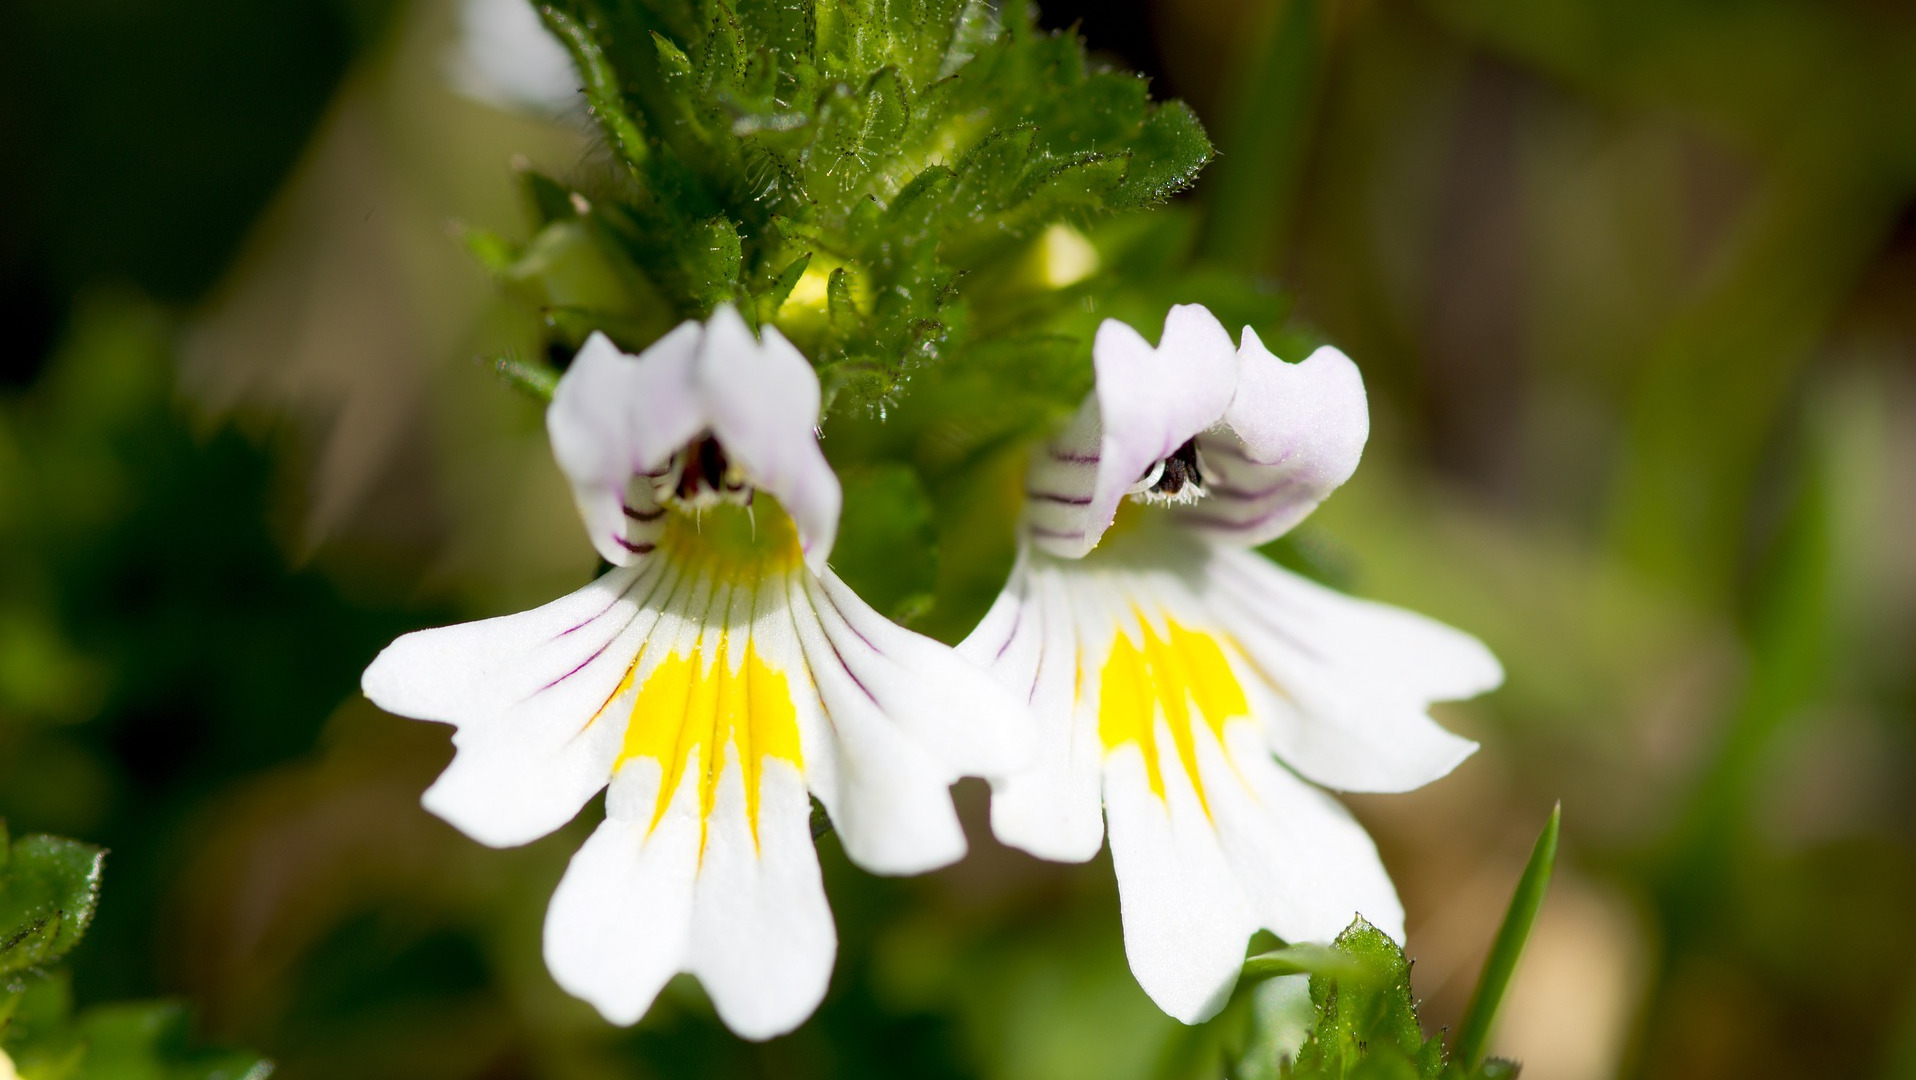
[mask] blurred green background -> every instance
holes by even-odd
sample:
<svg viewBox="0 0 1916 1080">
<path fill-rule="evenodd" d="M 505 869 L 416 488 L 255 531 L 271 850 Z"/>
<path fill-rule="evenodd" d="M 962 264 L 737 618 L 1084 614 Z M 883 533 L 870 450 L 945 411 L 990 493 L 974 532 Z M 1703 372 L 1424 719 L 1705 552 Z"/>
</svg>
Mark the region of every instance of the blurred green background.
<svg viewBox="0 0 1916 1080">
<path fill-rule="evenodd" d="M 1552 800 L 1565 802 L 1564 861 L 1493 1044 L 1536 1077 L 1916 1077 L 1916 445 L 1916 9 L 1895 0 L 1192 0 L 1083 3 L 1043 11 L 1200 110 L 1236 171 L 1230 187 L 1199 187 L 1213 248 L 1259 270 L 1363 367 L 1375 418 L 1366 464 L 1297 540 L 1357 591 L 1426 611 L 1485 637 L 1511 672 L 1499 694 L 1442 713 L 1485 748 L 1454 776 L 1413 795 L 1354 799 L 1400 881 L 1427 1027 L 1456 1023 L 1511 883 Z M 821 844 L 843 945 L 831 997 L 799 1033 L 763 1046 L 734 1041 L 684 981 L 635 1030 L 615 1030 L 550 984 L 537 953 L 543 902 L 593 819 L 515 852 L 484 850 L 418 809 L 417 795 L 449 758 L 448 730 L 380 715 L 356 695 L 357 672 L 396 632 L 519 608 L 579 584 L 594 567 L 531 403 L 502 388 L 476 359 L 536 340 L 532 316 L 503 303 L 445 226 L 523 221 L 507 163 L 514 153 L 565 176 L 591 146 L 583 128 L 511 115 L 455 95 L 445 79 L 457 12 L 445 0 L 9 0 L 0 16 L 0 817 L 111 847 L 99 919 L 71 962 L 81 1003 L 166 994 L 191 1001 L 207 1038 L 272 1054 L 286 1078 L 576 1078 L 663 1076 L 1133 1078 L 1201 1074 L 1208 1050 L 1148 1004 L 1123 967 L 1109 866 L 1055 867 L 997 847 L 982 828 L 983 788 L 961 785 L 975 850 L 964 864 L 918 880 L 874 880 Z"/>
</svg>

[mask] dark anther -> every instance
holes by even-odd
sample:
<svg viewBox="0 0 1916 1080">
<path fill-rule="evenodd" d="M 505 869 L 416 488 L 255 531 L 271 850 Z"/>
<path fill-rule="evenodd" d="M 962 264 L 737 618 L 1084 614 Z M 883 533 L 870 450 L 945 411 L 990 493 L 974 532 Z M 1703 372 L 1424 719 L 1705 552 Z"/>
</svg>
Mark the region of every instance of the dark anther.
<svg viewBox="0 0 1916 1080">
<path fill-rule="evenodd" d="M 676 495 L 682 500 L 692 500 L 703 492 L 724 490 L 728 462 L 717 440 L 706 435 L 696 441 L 685 456 L 686 461 L 678 480 Z"/>
<path fill-rule="evenodd" d="M 1163 461 L 1161 474 L 1150 490 L 1153 494 L 1168 497 L 1175 497 L 1181 494 L 1188 485 L 1202 495 L 1206 481 L 1199 468 L 1195 438 L 1188 440 Z"/>
</svg>

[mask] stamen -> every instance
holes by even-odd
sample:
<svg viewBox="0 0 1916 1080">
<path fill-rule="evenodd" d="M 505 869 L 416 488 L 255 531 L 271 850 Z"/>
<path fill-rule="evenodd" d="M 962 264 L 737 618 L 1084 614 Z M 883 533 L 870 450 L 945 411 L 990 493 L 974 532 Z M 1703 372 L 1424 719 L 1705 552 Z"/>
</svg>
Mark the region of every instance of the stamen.
<svg viewBox="0 0 1916 1080">
<path fill-rule="evenodd" d="M 696 514 L 706 508 L 721 504 L 750 505 L 754 489 L 741 470 L 731 463 L 721 444 L 708 433 L 696 437 L 674 456 L 668 466 L 652 483 L 659 502 Z"/>
<path fill-rule="evenodd" d="M 1207 482 L 1194 438 L 1185 442 L 1170 455 L 1153 464 L 1128 491 L 1139 502 L 1161 504 L 1191 504 L 1207 494 Z"/>
</svg>

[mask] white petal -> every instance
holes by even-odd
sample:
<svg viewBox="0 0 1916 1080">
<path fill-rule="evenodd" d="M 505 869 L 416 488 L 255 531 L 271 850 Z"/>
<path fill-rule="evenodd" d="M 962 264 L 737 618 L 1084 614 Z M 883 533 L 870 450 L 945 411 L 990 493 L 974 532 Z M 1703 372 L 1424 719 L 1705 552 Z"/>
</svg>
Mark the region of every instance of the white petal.
<svg viewBox="0 0 1916 1080">
<path fill-rule="evenodd" d="M 1178 511 L 1180 517 L 1245 547 L 1261 544 L 1290 530 L 1354 473 L 1369 433 L 1366 393 L 1357 367 L 1336 348 L 1323 347 L 1299 364 L 1287 364 L 1271 354 L 1248 326 L 1243 335 L 1236 392 L 1225 415 L 1226 430 L 1209 433 L 1198 442 L 1207 476 L 1207 497 Z"/>
<path fill-rule="evenodd" d="M 689 970 L 699 978 L 727 1026 L 743 1037 L 761 1040 L 790 1031 L 812 1014 L 827 990 L 836 950 L 836 937 L 809 828 L 810 803 L 802 776 L 787 762 L 767 759 L 761 775 L 756 836 L 746 815 L 746 799 L 735 752 L 729 758 L 708 823 L 708 834 L 695 892 Z"/>
<path fill-rule="evenodd" d="M 594 546 L 606 560 L 619 566 L 634 563 L 650 551 L 656 512 L 646 485 L 633 483 L 634 477 L 663 469 L 675 453 L 711 423 L 694 379 L 696 358 L 705 332 L 697 322 L 684 322 L 636 357 L 623 354 L 601 333 L 591 335 L 555 388 L 546 418 L 554 456 L 572 484 L 575 499 Z"/>
<path fill-rule="evenodd" d="M 1180 305 L 1169 312 L 1159 346 L 1154 349 L 1132 328 L 1115 320 L 1105 320 L 1094 339 L 1095 390 L 1102 426 L 1097 481 L 1088 513 L 1090 532 L 1100 535 L 1108 527 L 1123 496 L 1151 466 L 1223 419 L 1237 385 L 1239 358 L 1228 333 L 1209 311 L 1198 305 Z"/>
<path fill-rule="evenodd" d="M 898 626 L 867 605 L 829 569 L 808 591 L 821 611 L 821 623 L 843 662 L 903 733 L 928 750 L 958 776 L 1003 777 L 1026 767 L 1031 759 L 1031 724 L 1026 706 L 992 679 L 988 672 L 959 655 L 950 647 Z"/>
<path fill-rule="evenodd" d="M 1252 725 L 1237 723 L 1225 728 L 1232 764 L 1218 762 L 1207 771 L 1207 787 L 1220 841 L 1261 925 L 1288 941 L 1328 943 L 1360 914 L 1399 943 L 1403 943 L 1404 909 L 1367 833 L 1334 798 L 1274 764 Z"/>
<path fill-rule="evenodd" d="M 661 565 L 615 570 L 575 593 L 529 612 L 404 635 L 380 653 L 361 679 L 364 693 L 378 706 L 399 715 L 457 724 L 455 761 L 423 797 L 426 807 L 481 842 L 502 847 L 528 842 L 564 824 L 605 784 L 624 733 L 626 715 L 611 698 L 657 616 L 647 603 L 671 582 Z"/>
<path fill-rule="evenodd" d="M 818 447 L 815 431 L 822 401 L 816 374 L 800 352 L 774 328 L 767 325 L 758 339 L 733 307 L 722 304 L 708 322 L 695 376 L 709 411 L 714 436 L 755 485 L 776 497 L 796 525 L 808 564 L 815 572 L 822 570 L 833 546 L 842 500 L 841 486 Z"/>
<path fill-rule="evenodd" d="M 1503 675 L 1494 657 L 1473 637 L 1403 609 L 1345 596 L 1286 571 L 1253 553 L 1214 547 L 1205 598 L 1232 634 L 1257 676 L 1246 680 L 1260 702 L 1259 717 L 1271 747 L 1286 763 L 1314 782 L 1347 791 L 1407 791 L 1446 775 L 1477 749 L 1475 743 L 1446 731 L 1427 715 L 1431 702 L 1470 696 L 1498 686 Z"/>
<path fill-rule="evenodd" d="M 652 828 L 660 771 L 656 763 L 637 758 L 614 779 L 608 799 L 606 820 L 573 858 L 548 907 L 543 944 L 547 964 L 559 986 L 594 1005 L 611 1022 L 624 1025 L 640 1020 L 666 982 L 687 963 L 701 832 L 697 784 L 681 784 L 663 818 Z"/>
<path fill-rule="evenodd" d="M 1126 745 L 1106 758 L 1104 793 L 1114 867 L 1117 875 L 1126 953 L 1133 974 L 1147 994 L 1164 1012 L 1185 1023 L 1196 1023 L 1213 1016 L 1228 998 L 1243 963 L 1247 940 L 1257 927 L 1253 914 L 1184 771 L 1174 760 L 1164 762 L 1165 800 L 1152 792 L 1142 756 L 1136 745 Z M 1159 732 L 1160 746 L 1169 746 L 1168 731 Z"/>
<path fill-rule="evenodd" d="M 903 728 L 888 709 L 900 707 L 889 686 L 867 681 L 854 664 L 870 668 L 870 657 L 846 651 L 857 639 L 815 579 L 803 576 L 791 586 L 791 612 L 796 636 L 830 736 L 824 740 L 832 756 L 833 785 L 812 788 L 828 811 L 849 857 L 864 869 L 881 874 L 914 874 L 954 862 L 963 856 L 967 846 L 947 789 L 961 774 Z"/>
<path fill-rule="evenodd" d="M 1034 449 L 1028 466 L 1022 532 L 1040 549 L 1063 558 L 1077 558 L 1094 548 L 1110 519 L 1095 520 L 1094 500 L 1098 482 L 1103 428 L 1096 393 L 1088 395 L 1066 428 L 1043 446 Z"/>
<path fill-rule="evenodd" d="M 1046 859 L 1079 862 L 1092 858 L 1103 844 L 1100 792 L 1102 749 L 1097 737 L 1095 704 L 1081 699 L 1081 644 L 1070 594 L 1056 558 L 1023 551 L 1005 589 L 985 619 L 958 647 L 959 654 L 991 671 L 995 679 L 1030 702 L 1027 722 L 1032 725 L 1034 755 L 1031 767 L 994 781 L 991 809 L 993 832 L 1001 842 Z"/>
</svg>

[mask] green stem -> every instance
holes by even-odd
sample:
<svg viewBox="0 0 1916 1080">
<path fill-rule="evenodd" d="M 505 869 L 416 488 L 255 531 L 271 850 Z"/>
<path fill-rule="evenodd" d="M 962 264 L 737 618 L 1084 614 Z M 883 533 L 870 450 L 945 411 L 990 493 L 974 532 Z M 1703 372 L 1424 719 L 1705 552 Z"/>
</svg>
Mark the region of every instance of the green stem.
<svg viewBox="0 0 1916 1080">
<path fill-rule="evenodd" d="M 1284 244 L 1300 179 L 1323 63 L 1327 0 L 1287 0 L 1275 15 L 1270 35 L 1239 79 L 1234 111 L 1228 118 L 1217 162 L 1212 171 L 1201 251 L 1207 256 L 1245 270 L 1266 270 Z"/>
<path fill-rule="evenodd" d="M 1345 955 L 1323 945 L 1300 944 L 1288 946 L 1247 958 L 1240 975 L 1240 984 L 1250 984 L 1277 977 L 1301 974 L 1323 975 L 1333 978 L 1344 978 L 1360 972 L 1361 968 Z"/>
</svg>

